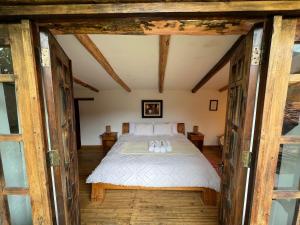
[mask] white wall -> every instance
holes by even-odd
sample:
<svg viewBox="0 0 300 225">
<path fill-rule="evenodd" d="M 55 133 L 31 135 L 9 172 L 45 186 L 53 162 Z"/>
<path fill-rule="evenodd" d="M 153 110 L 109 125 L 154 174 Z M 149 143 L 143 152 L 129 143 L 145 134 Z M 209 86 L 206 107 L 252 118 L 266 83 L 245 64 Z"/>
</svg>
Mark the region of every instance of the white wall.
<svg viewBox="0 0 300 225">
<path fill-rule="evenodd" d="M 186 126 L 186 131 L 192 131 L 193 125 L 198 125 L 201 132 L 205 134 L 205 145 L 217 145 L 217 136 L 224 133 L 227 95 L 226 92 L 219 93 L 218 91 L 207 89 L 200 90 L 195 95 L 188 91 L 165 91 L 162 95 L 156 90 L 135 90 L 130 93 L 120 90 L 101 91 L 98 93 L 94 93 L 88 90 L 82 89 L 75 89 L 75 97 L 94 97 L 95 101 L 80 101 L 79 105 L 80 111 L 81 135 L 82 145 L 97 145 L 101 144 L 99 135 L 104 132 L 106 125 L 111 125 L 113 131 L 117 131 L 121 135 L 121 127 L 123 122 L 184 122 Z M 141 99 L 163 99 L 163 119 L 141 119 Z M 219 99 L 219 105 L 218 111 L 209 111 L 209 99 Z"/>
</svg>

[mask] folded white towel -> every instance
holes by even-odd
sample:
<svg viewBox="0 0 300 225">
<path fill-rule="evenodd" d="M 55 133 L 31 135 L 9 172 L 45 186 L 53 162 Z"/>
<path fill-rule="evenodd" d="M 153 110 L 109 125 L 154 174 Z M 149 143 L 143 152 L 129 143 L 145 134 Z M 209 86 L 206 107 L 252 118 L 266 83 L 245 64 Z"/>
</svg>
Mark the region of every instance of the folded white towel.
<svg viewBox="0 0 300 225">
<path fill-rule="evenodd" d="M 160 146 L 161 148 L 160 141 L 156 140 L 154 141 L 155 145 L 154 150 L 155 153 L 159 153 L 161 150 Z"/>
<path fill-rule="evenodd" d="M 149 142 L 149 147 L 148 149 L 150 152 L 161 153 L 171 152 L 172 150 L 172 148 L 170 142 L 166 140 L 152 140 L 150 141 Z"/>
<path fill-rule="evenodd" d="M 149 144 L 149 149 L 147 149 L 151 152 L 154 152 L 155 146 L 155 145 L 154 141 L 150 141 Z"/>
<path fill-rule="evenodd" d="M 166 150 L 167 152 L 171 152 L 172 151 L 172 147 L 170 141 L 167 140 L 166 143 Z"/>
</svg>

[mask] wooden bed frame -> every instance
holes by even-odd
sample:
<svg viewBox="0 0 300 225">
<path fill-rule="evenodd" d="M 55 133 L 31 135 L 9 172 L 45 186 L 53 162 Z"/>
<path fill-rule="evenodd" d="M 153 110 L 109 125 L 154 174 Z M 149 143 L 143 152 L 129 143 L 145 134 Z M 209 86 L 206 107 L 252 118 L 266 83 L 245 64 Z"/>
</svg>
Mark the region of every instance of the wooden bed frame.
<svg viewBox="0 0 300 225">
<path fill-rule="evenodd" d="M 214 190 L 209 188 L 201 187 L 154 187 L 134 186 L 116 185 L 104 183 L 92 183 L 91 199 L 92 201 L 103 202 L 105 195 L 105 190 L 157 190 L 178 191 L 198 191 L 202 193 L 202 198 L 205 205 L 217 205 L 218 193 Z M 185 124 L 183 123 L 178 123 L 177 125 L 177 129 L 178 133 L 180 133 L 185 134 Z M 130 133 L 129 132 L 129 123 L 123 123 L 122 126 L 122 134 Z"/>
</svg>

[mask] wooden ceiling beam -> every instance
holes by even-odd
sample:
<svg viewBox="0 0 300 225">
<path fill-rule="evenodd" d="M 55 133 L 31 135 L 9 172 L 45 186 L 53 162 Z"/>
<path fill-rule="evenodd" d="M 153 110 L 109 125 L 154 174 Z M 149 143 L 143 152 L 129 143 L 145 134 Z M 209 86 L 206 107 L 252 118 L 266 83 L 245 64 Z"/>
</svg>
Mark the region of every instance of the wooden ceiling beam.
<svg viewBox="0 0 300 225">
<path fill-rule="evenodd" d="M 73 76 L 73 82 L 78 84 L 95 92 L 99 92 L 99 90 L 91 85 L 81 80 L 80 79 Z"/>
<path fill-rule="evenodd" d="M 235 50 L 237 48 L 244 38 L 244 36 L 241 36 L 232 46 L 225 54 L 217 63 L 194 87 L 191 91 L 193 93 L 195 93 L 210 80 L 213 76 L 229 62 L 231 57 Z"/>
<path fill-rule="evenodd" d="M 226 85 L 222 87 L 217 91 L 221 92 L 226 91 L 228 89 L 228 85 Z"/>
<path fill-rule="evenodd" d="M 106 71 L 111 77 L 114 80 L 127 91 L 130 92 L 131 92 L 131 90 L 127 85 L 116 73 L 112 67 L 104 56 L 98 48 L 94 43 L 89 37 L 88 35 L 84 34 L 75 34 L 75 36 L 79 41 L 86 49 L 99 63 Z"/>
<path fill-rule="evenodd" d="M 91 19 L 84 19 L 52 20 L 39 21 L 38 25 L 51 30 L 52 34 L 123 34 L 146 35 L 225 35 L 242 35 L 248 33 L 255 23 L 263 22 L 264 19 L 244 19 L 220 17 L 213 17 L 209 18 L 205 17 L 201 18 L 189 19 L 184 18 L 172 19 L 140 17 L 142 18 L 135 17 L 115 18 Z"/>
<path fill-rule="evenodd" d="M 159 92 L 162 93 L 164 88 L 164 81 L 166 68 L 168 56 L 170 40 L 170 35 L 161 35 L 159 38 Z"/>
<path fill-rule="evenodd" d="M 131 14 L 142 13 L 147 14 L 170 13 L 207 13 L 213 13 L 217 14 L 224 13 L 252 13 L 257 15 L 260 13 L 278 13 L 282 12 L 286 13 L 299 13 L 300 9 L 300 1 L 298 0 L 290 1 L 273 1 L 228 1 L 224 3 L 223 1 L 204 2 L 168 2 L 134 3 L 106 3 L 84 4 L 61 4 L 35 5 L 0 5 L 0 13 L 1 17 L 18 16 L 41 16 L 45 15 L 62 16 L 69 16 L 74 15 L 78 16 L 83 15 L 94 15 L 125 14 Z M 36 1 L 32 0 L 32 4 L 36 3 Z M 15 0 L 13 4 L 17 4 Z"/>
</svg>

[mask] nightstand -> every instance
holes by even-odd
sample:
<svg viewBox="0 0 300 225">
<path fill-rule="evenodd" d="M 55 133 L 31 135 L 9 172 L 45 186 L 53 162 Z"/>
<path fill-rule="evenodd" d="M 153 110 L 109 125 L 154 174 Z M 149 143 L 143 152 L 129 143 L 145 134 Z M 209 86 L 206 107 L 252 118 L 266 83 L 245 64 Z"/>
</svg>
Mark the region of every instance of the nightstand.
<svg viewBox="0 0 300 225">
<path fill-rule="evenodd" d="M 196 133 L 192 132 L 188 132 L 187 135 L 188 138 L 202 153 L 203 149 L 204 135 L 202 133 L 198 132 Z"/>
<path fill-rule="evenodd" d="M 103 156 L 103 158 L 117 141 L 118 137 L 118 133 L 117 132 L 113 132 L 107 133 L 106 132 L 101 135 L 100 135 L 102 140 Z"/>
</svg>

